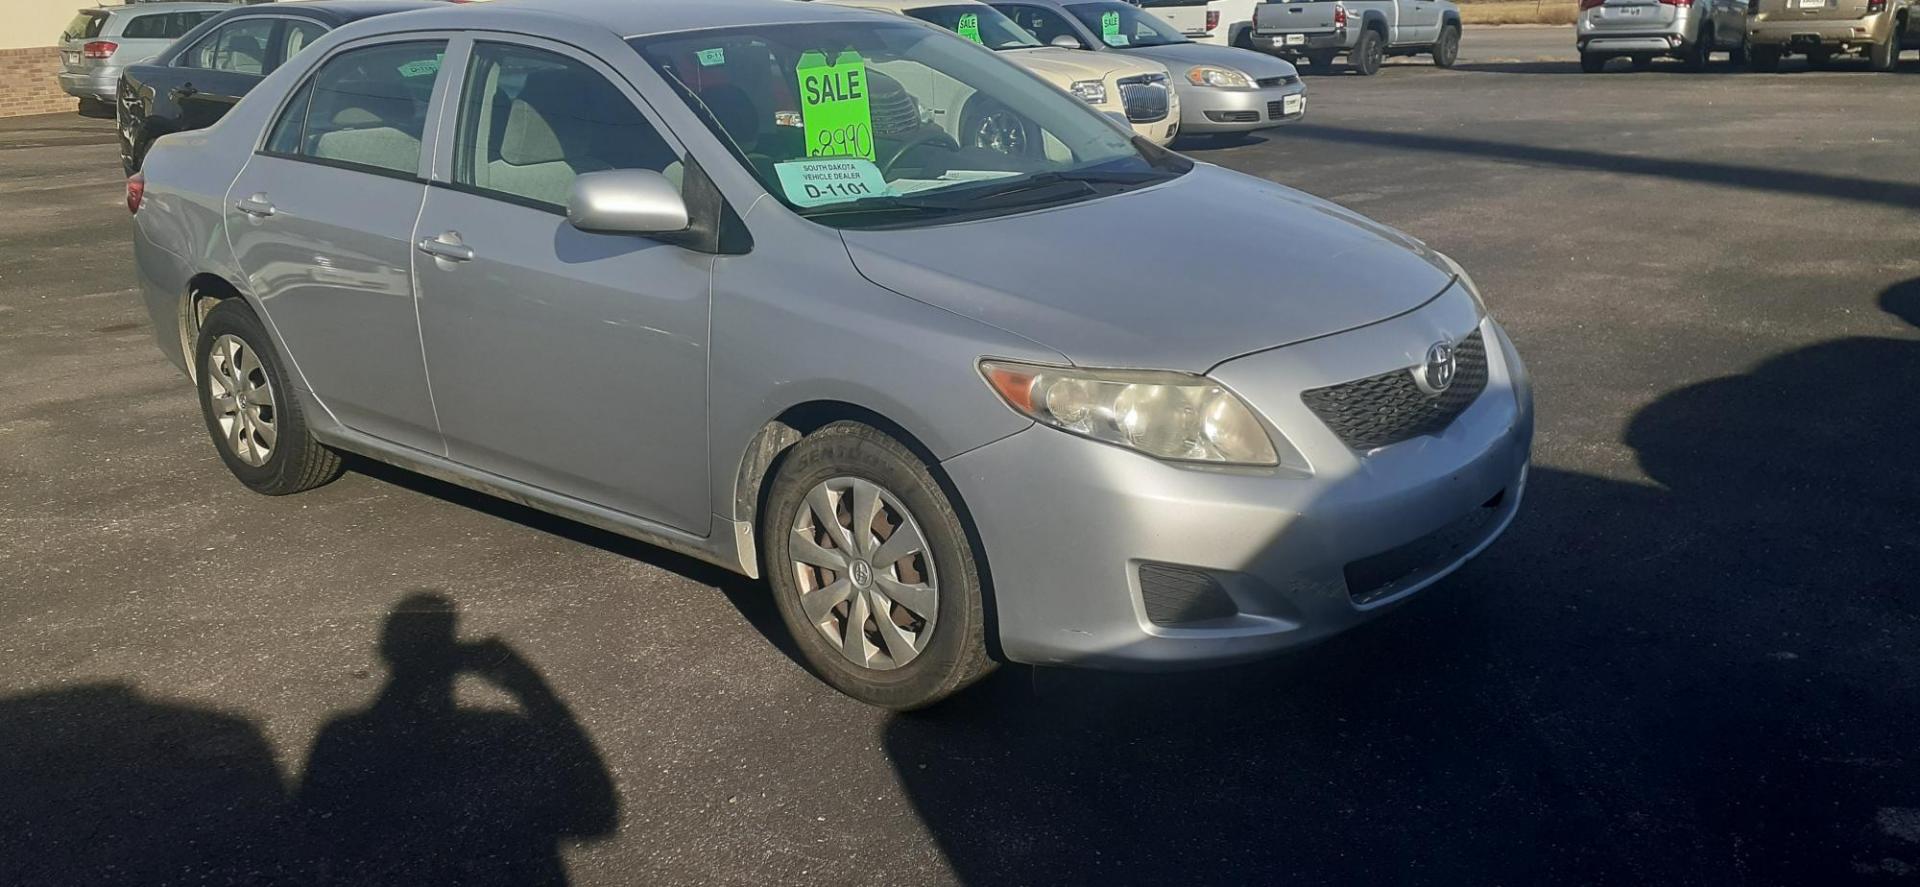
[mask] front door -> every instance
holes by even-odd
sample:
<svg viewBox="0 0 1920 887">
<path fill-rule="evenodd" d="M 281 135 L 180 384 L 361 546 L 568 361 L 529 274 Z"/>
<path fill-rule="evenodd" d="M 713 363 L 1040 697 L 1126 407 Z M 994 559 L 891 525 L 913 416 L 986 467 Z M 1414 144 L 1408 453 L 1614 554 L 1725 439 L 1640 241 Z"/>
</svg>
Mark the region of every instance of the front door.
<svg viewBox="0 0 1920 887">
<path fill-rule="evenodd" d="M 707 321 L 713 257 L 643 237 L 582 232 L 565 220 L 566 197 L 577 174 L 616 169 L 650 169 L 678 177 L 680 153 L 637 106 L 627 86 L 598 60 L 553 43 L 475 41 L 452 135 L 450 174 L 430 186 L 416 231 L 421 330 L 448 456 L 471 467 L 703 536 L 710 525 L 706 425 Z"/>
<path fill-rule="evenodd" d="M 383 42 L 349 49 L 326 61 L 280 112 L 263 150 L 254 156 L 227 194 L 228 231 L 237 261 L 282 340 L 299 377 L 334 416 L 354 430 L 433 453 L 443 452 L 428 390 L 414 305 L 412 232 L 426 192 L 422 177 L 423 136 L 444 41 Z"/>
</svg>

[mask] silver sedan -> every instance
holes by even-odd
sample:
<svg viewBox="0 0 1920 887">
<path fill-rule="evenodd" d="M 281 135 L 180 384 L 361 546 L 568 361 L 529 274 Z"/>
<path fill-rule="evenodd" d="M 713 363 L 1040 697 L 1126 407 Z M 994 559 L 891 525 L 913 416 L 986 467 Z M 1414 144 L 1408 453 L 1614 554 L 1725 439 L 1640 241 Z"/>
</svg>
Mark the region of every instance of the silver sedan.
<svg viewBox="0 0 1920 887">
<path fill-rule="evenodd" d="M 216 452 L 242 484 L 267 495 L 293 494 L 337 477 L 343 451 L 393 463 L 764 578 L 802 653 L 824 680 L 862 701 L 898 708 L 930 705 L 1002 661 L 1151 669 L 1228 662 L 1296 646 L 1362 622 L 1436 582 L 1495 540 L 1519 508 L 1530 458 L 1532 394 L 1520 359 L 1463 271 L 1416 240 L 1305 194 L 1168 153 L 967 39 L 894 16 L 784 0 L 531 0 L 374 17 L 335 30 L 270 75 L 213 128 L 161 137 L 128 188 L 139 280 L 162 350 L 192 378 Z M 1018 118 L 1041 137 L 1027 152 L 959 144 L 949 128 L 976 101 Z"/>
</svg>

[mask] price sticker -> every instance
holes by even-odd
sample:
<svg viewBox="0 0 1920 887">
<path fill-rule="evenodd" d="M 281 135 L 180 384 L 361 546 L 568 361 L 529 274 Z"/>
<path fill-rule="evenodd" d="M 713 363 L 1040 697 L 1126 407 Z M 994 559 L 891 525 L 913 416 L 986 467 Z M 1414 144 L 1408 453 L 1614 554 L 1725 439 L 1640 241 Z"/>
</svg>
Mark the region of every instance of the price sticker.
<svg viewBox="0 0 1920 887">
<path fill-rule="evenodd" d="M 807 52 L 799 58 L 797 73 L 808 157 L 859 157 L 870 161 L 875 159 L 868 76 L 864 60 L 857 52 L 849 50 L 838 53 L 831 59 L 823 52 Z"/>
<path fill-rule="evenodd" d="M 893 194 L 880 170 L 872 161 L 855 157 L 812 158 L 775 164 L 775 170 L 782 188 L 791 204 L 801 207 L 813 207 Z"/>
<path fill-rule="evenodd" d="M 966 13 L 959 17 L 956 29 L 958 34 L 978 44 L 983 42 L 980 33 L 978 15 L 974 13 Z"/>
</svg>

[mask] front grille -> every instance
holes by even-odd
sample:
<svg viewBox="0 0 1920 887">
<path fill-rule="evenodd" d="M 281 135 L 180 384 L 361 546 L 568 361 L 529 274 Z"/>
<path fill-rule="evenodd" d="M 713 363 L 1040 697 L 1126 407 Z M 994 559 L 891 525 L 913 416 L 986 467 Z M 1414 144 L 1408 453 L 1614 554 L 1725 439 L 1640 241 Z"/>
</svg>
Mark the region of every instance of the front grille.
<svg viewBox="0 0 1920 887">
<path fill-rule="evenodd" d="M 1300 78 L 1296 76 L 1280 76 L 1282 77 L 1263 78 L 1256 80 L 1258 88 L 1272 88 L 1288 86 L 1300 82 Z"/>
<path fill-rule="evenodd" d="M 1153 74 L 1119 80 L 1119 91 L 1129 121 L 1136 123 L 1152 123 L 1165 119 L 1170 113 L 1171 91 L 1165 75 Z"/>
<path fill-rule="evenodd" d="M 1485 344 L 1478 330 L 1455 345 L 1456 373 L 1452 385 L 1438 395 L 1427 394 L 1415 381 L 1414 368 L 1402 369 L 1363 379 L 1302 392 L 1303 401 L 1344 443 L 1357 450 L 1370 450 L 1441 431 L 1470 406 L 1485 389 L 1488 379 Z"/>
<path fill-rule="evenodd" d="M 1381 553 L 1354 561 L 1346 565 L 1343 571 L 1350 599 L 1357 605 L 1365 605 L 1391 596 L 1429 577 L 1436 571 L 1453 564 L 1484 540 L 1497 525 L 1496 521 L 1506 494 L 1504 490 L 1469 513 L 1418 539 Z"/>
<path fill-rule="evenodd" d="M 1211 576 L 1198 570 L 1170 565 L 1149 563 L 1140 565 L 1138 573 L 1144 608 L 1149 619 L 1156 624 L 1168 625 L 1231 617 L 1239 612 L 1231 599 Z"/>
</svg>

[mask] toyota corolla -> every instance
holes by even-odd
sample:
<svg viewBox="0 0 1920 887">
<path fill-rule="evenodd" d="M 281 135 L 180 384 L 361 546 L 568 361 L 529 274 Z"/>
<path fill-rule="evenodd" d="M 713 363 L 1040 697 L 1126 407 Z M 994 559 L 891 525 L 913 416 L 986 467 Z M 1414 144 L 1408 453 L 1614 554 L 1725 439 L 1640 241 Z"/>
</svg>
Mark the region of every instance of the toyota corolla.
<svg viewBox="0 0 1920 887">
<path fill-rule="evenodd" d="M 764 578 L 806 661 L 833 687 L 872 703 L 905 709 L 938 701 L 1004 661 L 1149 670 L 1236 661 L 1307 643 L 1354 625 L 1429 586 L 1490 544 L 1516 514 L 1530 463 L 1531 393 L 1520 359 L 1465 272 L 1421 242 L 1306 194 L 1171 154 L 972 41 L 892 15 L 786 0 L 535 0 L 401 13 L 344 25 L 277 69 L 213 128 L 159 138 L 129 188 L 140 282 L 162 349 L 194 382 L 213 446 L 243 485 L 276 496 L 333 480 L 344 452 L 401 465 Z M 940 121 L 979 95 L 1022 120 L 1044 148 L 1022 155 L 958 142 Z"/>
</svg>

